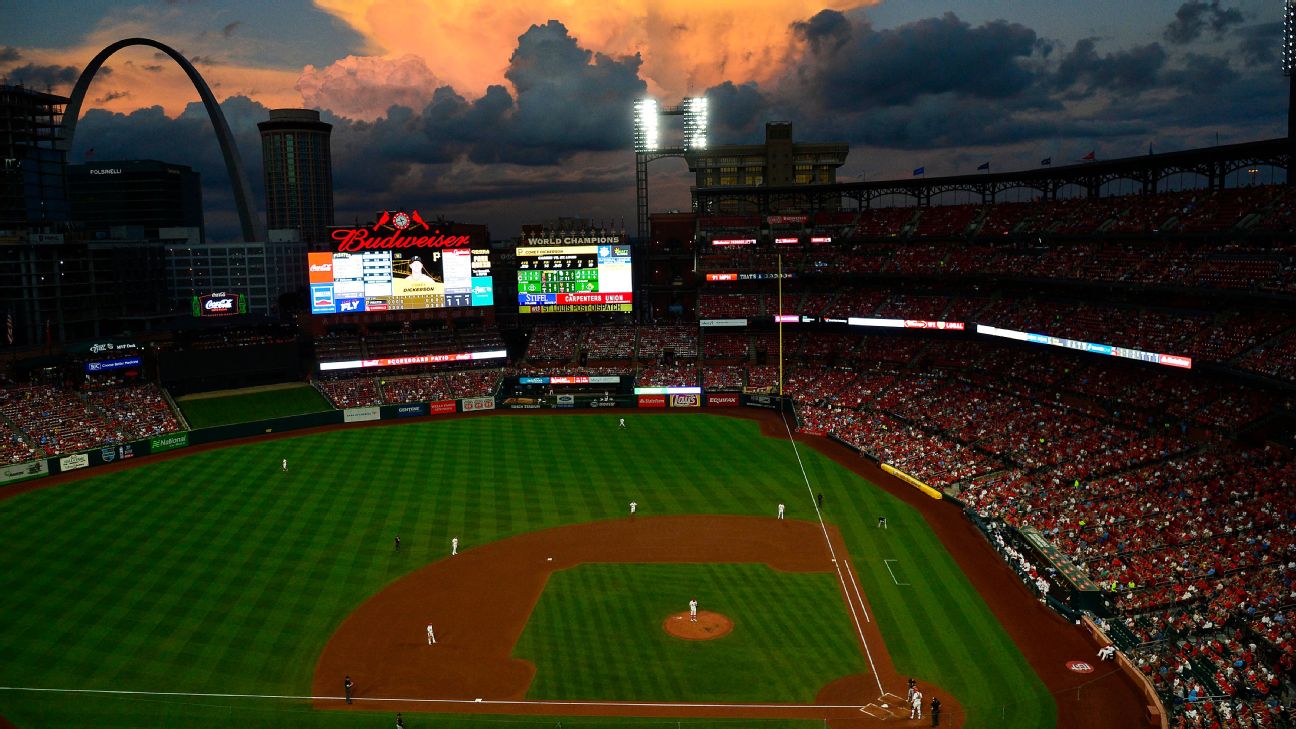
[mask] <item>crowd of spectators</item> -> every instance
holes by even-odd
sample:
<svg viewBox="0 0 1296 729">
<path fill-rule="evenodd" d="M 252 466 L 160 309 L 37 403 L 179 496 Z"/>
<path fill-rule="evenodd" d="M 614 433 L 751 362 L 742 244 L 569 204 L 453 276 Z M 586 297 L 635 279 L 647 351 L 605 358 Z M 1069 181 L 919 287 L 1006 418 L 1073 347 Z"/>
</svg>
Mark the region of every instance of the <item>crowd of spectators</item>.
<svg viewBox="0 0 1296 729">
<path fill-rule="evenodd" d="M 5 420 L 3 457 L 11 463 L 36 457 L 75 452 L 108 445 L 115 445 L 179 430 L 179 422 L 157 386 L 151 383 L 127 383 L 113 377 L 99 377 L 87 382 L 81 390 L 46 384 L 0 389 L 0 412 Z"/>
</svg>

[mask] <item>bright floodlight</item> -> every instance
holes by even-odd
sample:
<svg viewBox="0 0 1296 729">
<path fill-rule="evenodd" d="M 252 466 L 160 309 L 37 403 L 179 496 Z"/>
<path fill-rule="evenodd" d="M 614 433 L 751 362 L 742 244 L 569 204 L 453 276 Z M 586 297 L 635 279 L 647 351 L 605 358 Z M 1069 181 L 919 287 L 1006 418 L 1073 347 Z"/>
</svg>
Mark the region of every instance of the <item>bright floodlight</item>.
<svg viewBox="0 0 1296 729">
<path fill-rule="evenodd" d="M 643 99 L 635 102 L 634 106 L 635 112 L 634 135 L 635 151 L 640 153 L 656 151 L 659 147 L 658 132 L 658 109 L 656 101 L 652 99 Z"/>
<path fill-rule="evenodd" d="M 1296 0 L 1284 0 L 1284 28 L 1282 58 L 1282 66 L 1284 74 L 1291 75 L 1296 67 Z"/>
<path fill-rule="evenodd" d="M 684 107 L 684 149 L 687 151 L 703 149 L 707 148 L 708 116 L 708 103 L 706 97 L 690 97 L 685 100 Z"/>
</svg>

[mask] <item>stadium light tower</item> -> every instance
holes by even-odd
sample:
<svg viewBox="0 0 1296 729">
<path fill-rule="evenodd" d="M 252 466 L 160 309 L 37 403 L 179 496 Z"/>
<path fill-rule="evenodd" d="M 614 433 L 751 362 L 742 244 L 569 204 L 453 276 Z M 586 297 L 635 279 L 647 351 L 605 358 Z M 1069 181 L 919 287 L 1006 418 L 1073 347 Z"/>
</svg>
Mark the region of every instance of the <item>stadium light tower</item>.
<svg viewBox="0 0 1296 729">
<path fill-rule="evenodd" d="M 688 97 L 677 107 L 664 107 L 652 99 L 641 99 L 634 102 L 634 144 L 636 156 L 636 174 L 638 239 L 646 242 L 648 235 L 648 187 L 647 164 L 653 160 L 670 157 L 683 157 L 692 151 L 705 149 L 707 145 L 708 117 L 708 106 L 706 97 Z M 683 116 L 684 136 L 682 146 L 663 146 L 660 131 L 662 117 Z"/>
</svg>

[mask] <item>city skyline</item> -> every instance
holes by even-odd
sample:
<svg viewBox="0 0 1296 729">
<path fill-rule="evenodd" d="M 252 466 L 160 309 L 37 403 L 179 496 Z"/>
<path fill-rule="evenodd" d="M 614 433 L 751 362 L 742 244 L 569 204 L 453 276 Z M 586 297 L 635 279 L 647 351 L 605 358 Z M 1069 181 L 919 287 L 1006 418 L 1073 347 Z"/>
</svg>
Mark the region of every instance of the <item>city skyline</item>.
<svg viewBox="0 0 1296 729">
<path fill-rule="evenodd" d="M 517 234 L 519 224 L 565 215 L 634 223 L 631 102 L 648 94 L 672 104 L 685 95 L 706 94 L 711 101 L 711 144 L 757 142 L 766 120 L 792 120 L 800 141 L 848 141 L 853 149 L 839 179 L 900 177 L 921 166 L 928 175 L 967 173 L 989 160 L 996 170 L 1028 168 L 1049 157 L 1058 165 L 1094 150 L 1103 158 L 1281 136 L 1285 132 L 1286 85 L 1278 65 L 1282 10 L 1278 2 L 1147 2 L 1132 8 L 1106 0 L 1047 8 L 1006 2 L 820 2 L 678 4 L 615 2 L 589 8 L 561 2 L 500 6 L 468 2 L 435 14 L 425 3 L 327 0 L 281 4 L 165 2 L 128 4 L 83 0 L 54 23 L 47 6 L 23 2 L 0 11 L 0 73 L 11 82 L 66 93 L 88 59 L 105 45 L 131 35 L 150 37 L 177 48 L 195 63 L 220 100 L 254 178 L 260 178 L 256 124 L 278 107 L 318 108 L 334 128 L 334 172 L 339 223 L 384 207 L 413 206 L 467 222 L 486 222 L 497 239 Z M 238 226 L 220 156 L 202 108 L 183 73 L 148 49 L 126 49 L 112 58 L 90 89 L 70 161 L 150 158 L 192 166 L 203 174 L 207 222 L 214 241 L 236 237 Z M 652 210 L 687 207 L 690 178 L 682 163 L 661 162 L 653 168 Z"/>
</svg>

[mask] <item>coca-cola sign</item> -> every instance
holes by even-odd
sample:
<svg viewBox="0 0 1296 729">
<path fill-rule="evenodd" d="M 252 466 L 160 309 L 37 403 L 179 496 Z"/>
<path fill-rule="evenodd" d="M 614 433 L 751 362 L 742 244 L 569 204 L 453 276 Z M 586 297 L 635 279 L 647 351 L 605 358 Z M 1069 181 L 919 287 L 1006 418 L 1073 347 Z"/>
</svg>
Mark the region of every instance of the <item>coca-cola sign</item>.
<svg viewBox="0 0 1296 729">
<path fill-rule="evenodd" d="M 221 292 L 215 292 L 193 297 L 192 312 L 195 317 L 203 317 L 226 316 L 247 313 L 247 305 L 245 296 L 241 293 Z"/>
</svg>

